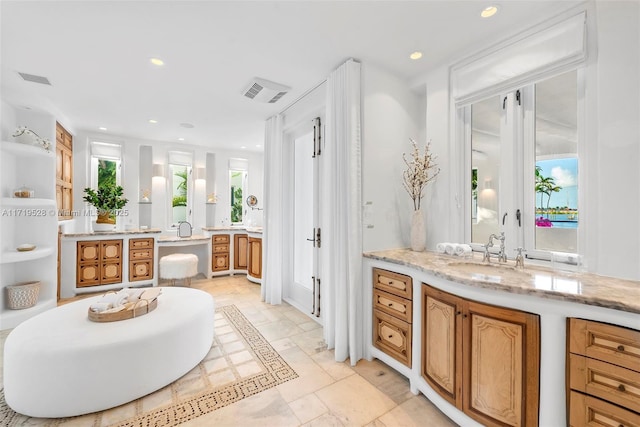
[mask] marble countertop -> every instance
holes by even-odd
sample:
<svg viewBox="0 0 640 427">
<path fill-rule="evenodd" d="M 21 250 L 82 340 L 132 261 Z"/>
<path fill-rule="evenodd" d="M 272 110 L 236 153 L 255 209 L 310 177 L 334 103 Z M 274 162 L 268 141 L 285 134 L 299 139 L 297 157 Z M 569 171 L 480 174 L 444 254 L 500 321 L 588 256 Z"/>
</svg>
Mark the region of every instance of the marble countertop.
<svg viewBox="0 0 640 427">
<path fill-rule="evenodd" d="M 209 237 L 202 235 L 193 235 L 189 237 L 167 236 L 162 236 L 158 237 L 158 243 L 169 242 L 178 242 L 201 241 L 208 241 Z"/>
<path fill-rule="evenodd" d="M 364 257 L 405 266 L 451 281 L 475 287 L 505 291 L 518 294 L 532 295 L 540 297 L 580 303 L 636 313 L 640 313 L 640 282 L 596 275 L 588 273 L 557 271 L 544 267 L 528 265 L 525 259 L 525 270 L 515 269 L 513 260 L 504 265 L 493 261 L 491 265 L 483 264 L 480 255 L 476 254 L 473 258 L 465 258 L 431 252 L 415 252 L 408 249 L 389 250 L 363 253 Z"/>
<path fill-rule="evenodd" d="M 245 231 L 253 233 L 263 233 L 263 227 L 241 226 L 208 226 L 200 228 L 204 231 L 211 231 L 215 232 L 224 231 Z"/>
<path fill-rule="evenodd" d="M 98 232 L 81 232 L 61 233 L 62 237 L 80 237 L 101 236 L 114 235 L 137 234 L 150 234 L 161 233 L 161 229 L 157 228 L 153 228 L 149 229 L 140 229 L 122 230 L 118 230 Z"/>
</svg>

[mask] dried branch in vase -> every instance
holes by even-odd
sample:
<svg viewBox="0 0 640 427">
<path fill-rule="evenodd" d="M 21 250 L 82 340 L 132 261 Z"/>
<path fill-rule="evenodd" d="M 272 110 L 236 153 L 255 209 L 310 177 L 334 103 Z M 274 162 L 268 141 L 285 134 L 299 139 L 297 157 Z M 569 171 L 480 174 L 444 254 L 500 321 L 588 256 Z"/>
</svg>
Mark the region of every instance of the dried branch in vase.
<svg viewBox="0 0 640 427">
<path fill-rule="evenodd" d="M 413 151 L 409 160 L 404 152 L 403 159 L 408 168 L 403 173 L 403 186 L 413 200 L 414 210 L 419 210 L 421 206 L 421 201 L 424 189 L 428 183 L 434 180 L 441 170 L 435 162 L 437 157 L 430 152 L 430 147 L 431 141 L 427 142 L 423 155 L 420 154 L 419 149 L 415 140 L 410 139 L 413 146 Z"/>
</svg>

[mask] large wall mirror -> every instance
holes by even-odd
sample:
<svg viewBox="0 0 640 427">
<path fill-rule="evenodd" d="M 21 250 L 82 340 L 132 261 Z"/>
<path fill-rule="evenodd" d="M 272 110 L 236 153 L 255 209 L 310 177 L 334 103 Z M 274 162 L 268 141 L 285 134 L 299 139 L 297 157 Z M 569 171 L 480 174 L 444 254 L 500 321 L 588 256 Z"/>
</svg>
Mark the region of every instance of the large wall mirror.
<svg viewBox="0 0 640 427">
<path fill-rule="evenodd" d="M 169 155 L 167 184 L 170 197 L 170 202 L 169 225 L 173 228 L 177 227 L 180 222 L 191 222 L 192 213 L 193 191 L 192 166 L 192 161 L 193 157 L 191 153 L 174 151 L 170 151 Z"/>
</svg>

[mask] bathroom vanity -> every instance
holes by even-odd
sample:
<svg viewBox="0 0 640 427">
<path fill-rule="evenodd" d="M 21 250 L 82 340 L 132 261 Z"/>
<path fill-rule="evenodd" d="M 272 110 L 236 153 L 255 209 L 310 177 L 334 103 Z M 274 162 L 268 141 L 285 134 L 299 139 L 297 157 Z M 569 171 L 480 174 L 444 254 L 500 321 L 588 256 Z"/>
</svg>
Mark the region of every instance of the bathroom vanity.
<svg viewBox="0 0 640 427">
<path fill-rule="evenodd" d="M 619 425 L 634 425 L 638 423 L 638 408 L 627 403 L 638 399 L 636 386 L 640 359 L 640 283 L 588 274 L 556 271 L 547 268 L 528 265 L 523 269 L 515 269 L 513 262 L 484 264 L 479 257 L 469 259 L 404 249 L 365 253 L 363 268 L 364 283 L 371 283 L 370 291 L 366 293 L 366 324 L 372 327 L 367 335 L 369 355 L 381 360 L 408 378 L 412 392 L 424 394 L 457 424 L 468 426 L 575 426 L 587 424 L 595 419 Z M 586 337 L 584 322 L 593 330 L 605 329 L 609 336 L 594 347 L 567 346 L 570 341 L 595 342 Z M 584 379 L 588 363 L 600 369 L 603 386 Z M 608 367 L 616 357 L 625 359 L 628 372 L 614 375 Z"/>
<path fill-rule="evenodd" d="M 211 276 L 215 276 L 239 274 L 247 274 L 247 279 L 255 283 L 261 283 L 262 271 L 262 227 L 229 226 L 231 227 L 218 226 L 214 227 L 202 227 L 203 233 L 211 240 Z"/>
</svg>

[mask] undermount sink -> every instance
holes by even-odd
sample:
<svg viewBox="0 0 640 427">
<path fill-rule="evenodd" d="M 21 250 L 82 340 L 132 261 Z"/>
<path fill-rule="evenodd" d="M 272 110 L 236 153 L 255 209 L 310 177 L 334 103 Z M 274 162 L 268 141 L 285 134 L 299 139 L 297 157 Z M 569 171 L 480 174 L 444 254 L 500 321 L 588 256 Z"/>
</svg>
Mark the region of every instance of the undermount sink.
<svg viewBox="0 0 640 427">
<path fill-rule="evenodd" d="M 453 270 L 471 274 L 480 274 L 490 276 L 500 276 L 506 274 L 517 274 L 527 276 L 531 276 L 530 272 L 515 268 L 514 266 L 507 264 L 489 263 L 459 262 L 455 262 L 447 264 Z"/>
</svg>

